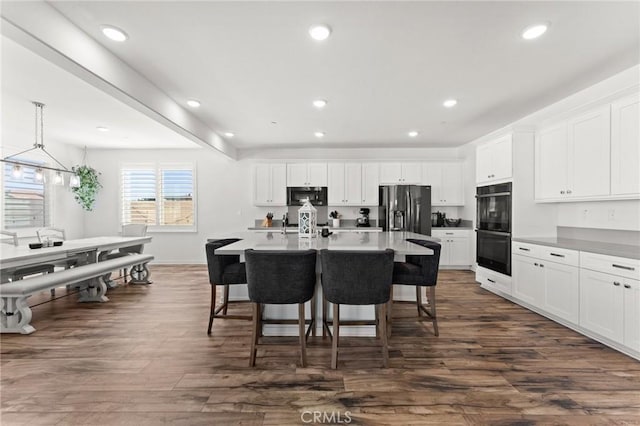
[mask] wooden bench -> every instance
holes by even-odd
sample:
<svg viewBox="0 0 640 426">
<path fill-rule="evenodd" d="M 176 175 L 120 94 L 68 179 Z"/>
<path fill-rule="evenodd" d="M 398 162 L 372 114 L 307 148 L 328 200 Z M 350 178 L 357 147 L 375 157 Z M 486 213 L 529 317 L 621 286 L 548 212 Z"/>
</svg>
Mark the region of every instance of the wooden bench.
<svg viewBox="0 0 640 426">
<path fill-rule="evenodd" d="M 30 334 L 36 330 L 30 324 L 32 313 L 27 303 L 27 298 L 36 293 L 54 288 L 58 286 L 76 284 L 80 290 L 79 297 L 79 302 L 105 302 L 109 300 L 106 296 L 107 287 L 104 281 L 104 275 L 114 270 L 137 265 L 144 265 L 155 258 L 151 255 L 137 254 L 120 258 L 82 265 L 67 270 L 11 282 L 0 285 L 1 314 L 0 319 L 0 333 L 15 333 Z"/>
</svg>

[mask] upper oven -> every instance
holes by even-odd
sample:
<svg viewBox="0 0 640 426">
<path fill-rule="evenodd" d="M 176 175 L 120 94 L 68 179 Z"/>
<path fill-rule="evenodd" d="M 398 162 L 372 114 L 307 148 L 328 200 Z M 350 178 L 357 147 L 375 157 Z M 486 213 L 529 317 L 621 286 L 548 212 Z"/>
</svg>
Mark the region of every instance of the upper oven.
<svg viewBox="0 0 640 426">
<path fill-rule="evenodd" d="M 301 206 L 307 199 L 315 206 L 327 206 L 327 187 L 287 187 L 287 206 Z"/>
<path fill-rule="evenodd" d="M 507 183 L 485 186 L 477 188 L 477 230 L 491 231 L 511 234 L 511 213 L 512 209 L 511 182 Z"/>
</svg>

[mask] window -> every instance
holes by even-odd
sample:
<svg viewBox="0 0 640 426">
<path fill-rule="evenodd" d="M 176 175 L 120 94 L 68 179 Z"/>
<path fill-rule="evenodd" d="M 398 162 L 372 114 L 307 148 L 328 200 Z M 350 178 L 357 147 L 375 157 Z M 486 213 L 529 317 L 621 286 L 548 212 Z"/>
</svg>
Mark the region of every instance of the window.
<svg viewBox="0 0 640 426">
<path fill-rule="evenodd" d="M 135 223 L 145 224 L 167 230 L 195 230 L 196 223 L 195 216 L 195 179 L 194 166 L 190 164 L 140 164 L 124 165 L 121 170 L 121 218 L 122 224 Z"/>
<path fill-rule="evenodd" d="M 35 168 L 27 167 L 22 167 L 23 175 L 17 178 L 12 175 L 13 164 L 9 163 L 3 163 L 3 187 L 4 197 L 3 220 L 3 228 L 8 229 L 44 227 L 49 225 L 49 210 L 47 202 L 47 188 L 45 182 L 37 182 L 35 179 Z M 34 163 L 34 166 L 39 166 Z"/>
</svg>

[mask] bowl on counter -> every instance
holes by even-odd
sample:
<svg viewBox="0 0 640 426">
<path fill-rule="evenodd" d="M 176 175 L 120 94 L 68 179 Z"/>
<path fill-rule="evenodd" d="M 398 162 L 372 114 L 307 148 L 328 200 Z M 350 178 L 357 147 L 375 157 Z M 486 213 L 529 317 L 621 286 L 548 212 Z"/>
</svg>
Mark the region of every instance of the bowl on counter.
<svg viewBox="0 0 640 426">
<path fill-rule="evenodd" d="M 446 226 L 452 227 L 456 227 L 460 225 L 461 221 L 461 219 L 460 218 L 456 219 L 452 219 L 446 218 L 445 220 Z"/>
</svg>

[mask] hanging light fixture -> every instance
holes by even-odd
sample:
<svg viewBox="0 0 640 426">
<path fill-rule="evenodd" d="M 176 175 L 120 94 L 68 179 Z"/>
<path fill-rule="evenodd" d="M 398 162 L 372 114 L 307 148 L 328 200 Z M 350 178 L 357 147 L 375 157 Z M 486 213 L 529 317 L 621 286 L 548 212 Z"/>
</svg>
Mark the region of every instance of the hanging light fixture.
<svg viewBox="0 0 640 426">
<path fill-rule="evenodd" d="M 21 178 L 24 173 L 24 167 L 36 168 L 34 177 L 37 182 L 44 182 L 44 170 L 56 171 L 56 177 L 53 179 L 55 184 L 64 184 L 63 173 L 71 174 L 70 186 L 75 177 L 76 186 L 79 186 L 80 180 L 78 176 L 71 170 L 66 167 L 45 149 L 44 145 L 43 124 L 43 111 L 45 106 L 42 102 L 33 101 L 35 108 L 35 139 L 33 147 L 15 154 L 2 158 L 0 161 L 6 163 L 13 164 L 12 176 L 17 179 Z M 15 158 L 35 150 L 39 150 L 45 153 L 58 167 L 51 167 L 43 165 L 39 165 L 35 166 L 30 163 L 21 161 Z M 58 182 L 58 175 L 60 176 L 59 183 Z"/>
<path fill-rule="evenodd" d="M 61 172 L 59 171 L 57 171 L 54 178 L 54 182 L 52 182 L 56 185 L 64 185 L 64 178 Z"/>
</svg>

